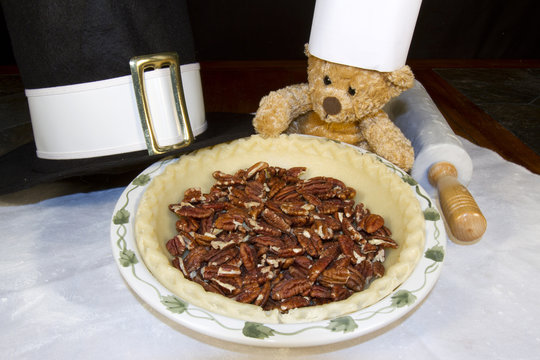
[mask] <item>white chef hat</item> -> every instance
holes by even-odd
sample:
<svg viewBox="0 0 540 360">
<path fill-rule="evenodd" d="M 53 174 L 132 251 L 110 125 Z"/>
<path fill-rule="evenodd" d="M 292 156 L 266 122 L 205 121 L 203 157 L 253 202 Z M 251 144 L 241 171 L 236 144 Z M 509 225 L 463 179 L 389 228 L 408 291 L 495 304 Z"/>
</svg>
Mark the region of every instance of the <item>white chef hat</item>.
<svg viewBox="0 0 540 360">
<path fill-rule="evenodd" d="M 356 67 L 387 72 L 396 70 L 402 67 L 405 63 L 421 3 L 421 0 L 316 0 L 308 51 L 313 55 L 324 60 Z"/>
</svg>

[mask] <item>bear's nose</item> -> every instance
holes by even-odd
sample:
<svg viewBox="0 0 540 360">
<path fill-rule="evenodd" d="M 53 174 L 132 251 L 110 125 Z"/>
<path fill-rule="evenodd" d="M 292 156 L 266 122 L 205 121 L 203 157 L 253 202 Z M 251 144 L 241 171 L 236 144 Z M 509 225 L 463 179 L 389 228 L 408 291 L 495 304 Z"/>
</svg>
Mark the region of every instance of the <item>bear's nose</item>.
<svg viewBox="0 0 540 360">
<path fill-rule="evenodd" d="M 323 108 L 327 114 L 332 115 L 334 115 L 338 114 L 341 110 L 341 105 L 339 101 L 336 97 L 326 97 L 323 101 Z"/>
</svg>

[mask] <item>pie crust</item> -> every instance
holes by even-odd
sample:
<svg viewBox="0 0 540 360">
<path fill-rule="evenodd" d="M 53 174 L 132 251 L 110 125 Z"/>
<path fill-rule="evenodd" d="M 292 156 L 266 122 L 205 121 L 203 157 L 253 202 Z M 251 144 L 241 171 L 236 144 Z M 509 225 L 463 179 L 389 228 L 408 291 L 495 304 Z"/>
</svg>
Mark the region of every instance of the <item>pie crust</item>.
<svg viewBox="0 0 540 360">
<path fill-rule="evenodd" d="M 420 205 L 410 186 L 396 173 L 383 163 L 377 156 L 354 147 L 326 139 L 297 135 L 282 135 L 277 138 L 265 139 L 257 135 L 199 150 L 180 158 L 166 167 L 163 173 L 154 178 L 143 195 L 137 211 L 135 225 L 135 236 L 139 252 L 146 266 L 156 279 L 177 296 L 191 304 L 215 313 L 239 319 L 263 323 L 294 323 L 318 321 L 343 316 L 375 303 L 388 295 L 410 275 L 422 256 L 425 240 L 425 224 Z M 387 249 L 385 263 L 386 272 L 384 276 L 373 281 L 367 289 L 356 293 L 344 300 L 323 305 L 299 308 L 282 315 L 278 310 L 266 311 L 256 305 L 244 304 L 214 293 L 206 292 L 199 284 L 184 278 L 181 272 L 170 264 L 170 256 L 164 244 L 176 234 L 175 223 L 178 218 L 168 209 L 168 205 L 181 201 L 185 190 L 191 187 L 200 187 L 203 192 L 207 192 L 215 181 L 211 174 L 217 170 L 232 174 L 259 161 L 267 161 L 270 165 L 286 168 L 301 166 L 308 168 L 303 178 L 318 176 L 330 176 L 340 180 L 357 191 L 355 202 L 361 202 L 374 213 L 380 214 L 385 220 L 385 224 L 392 232 L 392 237 L 400 246 L 396 249 Z"/>
</svg>

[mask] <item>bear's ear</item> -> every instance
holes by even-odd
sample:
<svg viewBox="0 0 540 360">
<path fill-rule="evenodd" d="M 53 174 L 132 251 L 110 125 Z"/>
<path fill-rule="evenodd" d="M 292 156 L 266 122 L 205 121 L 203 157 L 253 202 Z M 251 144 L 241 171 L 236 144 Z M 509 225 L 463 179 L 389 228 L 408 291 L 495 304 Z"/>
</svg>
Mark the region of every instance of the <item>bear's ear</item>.
<svg viewBox="0 0 540 360">
<path fill-rule="evenodd" d="M 414 76 L 409 66 L 406 65 L 401 68 L 397 70 L 390 72 L 386 73 L 387 81 L 389 82 L 395 93 L 397 95 L 406 90 L 412 87 L 414 83 Z"/>
</svg>

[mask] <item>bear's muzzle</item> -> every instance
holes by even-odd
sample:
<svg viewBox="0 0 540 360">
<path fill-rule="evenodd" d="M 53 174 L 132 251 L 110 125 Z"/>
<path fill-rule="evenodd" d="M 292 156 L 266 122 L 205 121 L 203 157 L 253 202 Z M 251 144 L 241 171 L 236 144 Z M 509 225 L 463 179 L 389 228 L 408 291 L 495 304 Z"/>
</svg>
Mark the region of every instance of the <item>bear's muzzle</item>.
<svg viewBox="0 0 540 360">
<path fill-rule="evenodd" d="M 323 108 L 325 112 L 329 115 L 335 115 L 339 113 L 341 111 L 342 107 L 340 102 L 337 98 L 332 96 L 333 97 L 326 97 L 323 101 Z"/>
</svg>

